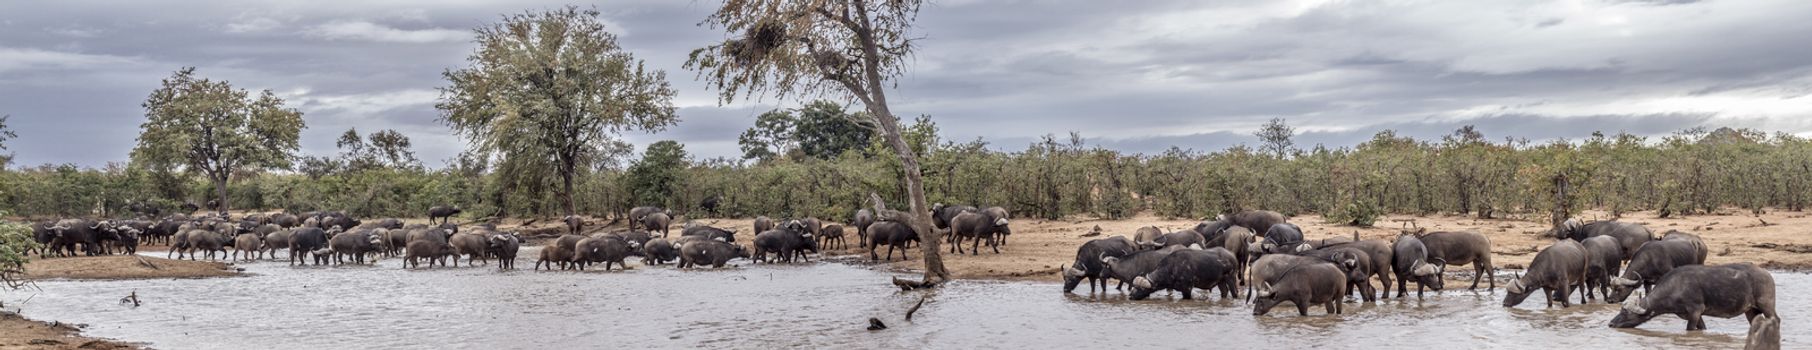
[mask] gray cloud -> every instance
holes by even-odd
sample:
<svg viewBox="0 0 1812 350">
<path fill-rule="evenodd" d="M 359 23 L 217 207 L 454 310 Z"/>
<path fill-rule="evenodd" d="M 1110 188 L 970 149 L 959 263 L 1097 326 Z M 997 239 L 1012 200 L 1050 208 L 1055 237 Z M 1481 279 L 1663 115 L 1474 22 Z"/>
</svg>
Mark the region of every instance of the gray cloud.
<svg viewBox="0 0 1812 350">
<path fill-rule="evenodd" d="M 1252 141 L 1250 132 L 1268 118 L 1283 117 L 1302 130 L 1298 145 L 1350 146 L 1385 128 L 1419 138 L 1433 138 L 1472 123 L 1494 137 L 1515 136 L 1537 140 L 1582 137 L 1592 130 L 1657 135 L 1692 126 L 1746 126 L 1798 133 L 1812 130 L 1812 46 L 1798 44 L 1812 28 L 1812 3 L 1788 0 L 1726 1 L 1606 1 L 1569 4 L 1512 1 L 1429 3 L 1290 1 L 995 1 L 949 0 L 930 3 L 921 14 L 919 51 L 891 96 L 902 116 L 931 115 L 950 140 L 986 139 L 999 149 L 1019 150 L 1040 135 L 1078 131 L 1100 146 L 1151 154 L 1175 146 L 1206 151 Z M 168 74 L 182 66 L 199 66 L 201 74 L 251 89 L 272 89 L 308 114 L 302 153 L 331 155 L 333 137 L 346 129 L 397 129 L 414 138 L 421 158 L 435 166 L 466 146 L 437 121 L 432 104 L 444 70 L 464 66 L 470 29 L 522 11 L 565 6 L 553 1 L 499 3 L 396 0 L 319 6 L 301 1 L 247 2 L 217 0 L 183 5 L 86 1 L 0 3 L 0 113 L 9 114 L 21 137 L 9 145 L 21 164 L 62 163 L 93 165 L 126 160 L 143 113 L 138 103 Z M 662 139 L 680 140 L 699 157 L 737 156 L 735 137 L 762 111 L 801 103 L 764 98 L 753 104 L 716 105 L 715 94 L 680 67 L 689 50 L 723 38 L 724 34 L 696 26 L 717 4 L 711 1 L 632 0 L 597 4 L 626 47 L 654 68 L 664 69 L 679 93 L 681 124 L 659 133 L 623 135 L 638 146 Z"/>
</svg>

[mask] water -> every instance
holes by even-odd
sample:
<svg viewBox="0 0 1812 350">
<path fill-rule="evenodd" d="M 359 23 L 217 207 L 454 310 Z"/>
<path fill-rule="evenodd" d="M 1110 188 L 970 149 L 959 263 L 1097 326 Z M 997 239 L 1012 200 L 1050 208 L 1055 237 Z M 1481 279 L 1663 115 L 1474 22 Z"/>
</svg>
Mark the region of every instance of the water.
<svg viewBox="0 0 1812 350">
<path fill-rule="evenodd" d="M 1097 295 L 1060 293 L 1060 284 L 961 280 L 936 291 L 901 292 L 886 281 L 894 274 L 863 266 L 823 262 L 684 271 L 667 266 L 611 272 L 498 271 L 490 267 L 402 271 L 399 259 L 385 259 L 373 267 L 291 267 L 282 262 L 241 263 L 252 276 L 234 278 L 113 281 L 47 281 L 24 308 L 26 317 L 88 324 L 87 335 L 143 342 L 166 349 L 315 349 L 326 348 L 441 349 L 650 347 L 661 348 L 1180 348 L 1184 347 L 1341 348 L 1459 347 L 1468 346 L 1558 348 L 1583 345 L 1604 348 L 1740 348 L 1748 326 L 1744 320 L 1708 318 L 1709 331 L 1686 333 L 1684 320 L 1664 315 L 1632 331 L 1606 328 L 1618 306 L 1603 304 L 1547 309 L 1536 295 L 1514 310 L 1501 307 L 1502 289 L 1493 294 L 1449 290 L 1416 302 L 1414 297 L 1376 303 L 1348 303 L 1344 315 L 1322 316 L 1319 306 L 1301 318 L 1288 303 L 1259 318 L 1243 302 L 1220 299 L 1128 301 L 1118 292 Z M 1812 274 L 1776 272 L 1780 312 L 1790 328 L 1812 305 L 1801 291 L 1812 284 Z M 1788 329 L 1783 348 L 1812 348 L 1811 344 Z M 145 305 L 135 308 L 118 304 L 118 299 L 135 289 Z M 922 297 L 929 300 L 909 323 L 902 314 Z M 878 317 L 892 328 L 880 331 L 865 331 L 869 317 Z M 530 247 L 521 256 L 537 256 Z"/>
</svg>

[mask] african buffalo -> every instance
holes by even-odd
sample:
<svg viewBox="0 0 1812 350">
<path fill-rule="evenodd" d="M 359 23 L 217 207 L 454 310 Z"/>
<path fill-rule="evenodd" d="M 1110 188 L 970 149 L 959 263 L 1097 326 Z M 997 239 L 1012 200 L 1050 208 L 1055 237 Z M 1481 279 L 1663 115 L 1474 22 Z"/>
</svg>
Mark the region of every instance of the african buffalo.
<svg viewBox="0 0 1812 350">
<path fill-rule="evenodd" d="M 644 263 L 650 265 L 657 265 L 676 260 L 678 257 L 678 250 L 674 245 L 665 239 L 660 238 L 656 238 L 651 240 L 643 246 L 644 256 Z"/>
<path fill-rule="evenodd" d="M 1687 320 L 1687 331 L 1706 329 L 1703 316 L 1726 318 L 1742 315 L 1751 320 L 1758 316 L 1764 315 L 1771 319 L 1778 319 L 1774 279 L 1769 272 L 1747 263 L 1709 266 L 1697 265 L 1679 267 L 1664 275 L 1648 295 L 1628 301 L 1609 325 L 1614 328 L 1631 328 L 1636 327 L 1659 315 L 1673 314 Z"/>
<path fill-rule="evenodd" d="M 919 234 L 907 224 L 895 221 L 879 221 L 869 227 L 870 237 L 866 248 L 869 252 L 872 260 L 881 260 L 880 256 L 876 253 L 875 249 L 883 244 L 888 246 L 886 258 L 891 261 L 891 256 L 896 248 L 900 250 L 903 260 L 909 259 L 905 245 L 911 242 L 920 240 Z"/>
<path fill-rule="evenodd" d="M 1085 278 L 1089 280 L 1091 290 L 1093 294 L 1098 281 L 1103 294 L 1106 290 L 1107 278 L 1103 258 L 1107 257 L 1122 258 L 1140 250 L 1136 244 L 1122 235 L 1092 240 L 1079 247 L 1074 261 L 1063 269 L 1064 285 L 1064 292 L 1069 293 Z M 1122 285 L 1127 281 L 1121 281 Z"/>
<path fill-rule="evenodd" d="M 1374 265 L 1369 253 L 1359 247 L 1343 245 L 1298 252 L 1298 255 L 1313 257 L 1334 263 L 1346 274 L 1347 284 L 1342 291 L 1342 295 L 1352 295 L 1356 290 L 1361 296 L 1362 300 L 1369 302 L 1376 300 L 1377 291 L 1369 282 L 1369 277 L 1374 274 L 1372 269 Z"/>
<path fill-rule="evenodd" d="M 1439 261 L 1444 265 L 1460 266 L 1469 264 L 1474 266 L 1475 272 L 1473 280 L 1469 290 L 1475 290 L 1480 280 L 1483 279 L 1489 282 L 1488 290 L 1495 289 L 1495 269 L 1491 260 L 1491 243 L 1487 237 L 1477 232 L 1436 232 L 1423 235 L 1418 238 L 1427 248 L 1429 259 Z"/>
<path fill-rule="evenodd" d="M 1638 287 L 1648 290 L 1652 286 L 1663 276 L 1672 270 L 1681 266 L 1698 265 L 1704 261 L 1704 257 L 1698 254 L 1698 249 L 1702 244 L 1685 240 L 1663 240 L 1645 243 L 1633 253 L 1621 276 L 1611 279 L 1612 292 L 1606 300 L 1610 302 L 1622 302 Z"/>
<path fill-rule="evenodd" d="M 1399 236 L 1393 246 L 1392 253 L 1393 258 L 1392 265 L 1397 281 L 1398 297 L 1400 298 L 1407 294 L 1407 284 L 1413 277 L 1418 285 L 1418 298 L 1423 297 L 1424 287 L 1438 291 L 1443 288 L 1443 280 L 1441 275 L 1444 271 L 1444 263 L 1438 260 L 1432 260 L 1427 248 L 1421 240 L 1413 235 L 1406 234 Z"/>
<path fill-rule="evenodd" d="M 1133 241 L 1141 246 L 1162 246 L 1154 242 L 1157 239 L 1165 234 L 1162 230 L 1154 226 L 1146 226 L 1137 229 L 1134 234 Z"/>
<path fill-rule="evenodd" d="M 731 243 L 713 240 L 701 240 L 684 243 L 680 249 L 679 268 L 689 268 L 704 265 L 710 265 L 714 268 L 722 268 L 730 259 L 750 257 L 743 246 Z"/>
<path fill-rule="evenodd" d="M 1253 282 L 1259 284 L 1254 292 L 1254 315 L 1265 315 L 1274 307 L 1284 301 L 1290 301 L 1296 305 L 1301 316 L 1307 316 L 1309 305 L 1324 305 L 1328 314 L 1338 314 L 1344 311 L 1340 301 L 1344 286 L 1347 285 L 1346 276 L 1335 264 L 1318 260 L 1311 263 L 1307 263 L 1279 273 L 1276 277 L 1263 279 L 1254 277 Z M 1285 255 L 1273 255 L 1280 257 Z"/>
<path fill-rule="evenodd" d="M 454 249 L 450 244 L 439 242 L 422 240 L 411 242 L 407 244 L 404 256 L 404 264 L 405 268 L 419 268 L 421 260 L 427 260 L 431 269 L 437 263 L 445 267 L 447 258 L 454 255 Z"/>
<path fill-rule="evenodd" d="M 868 237 L 868 227 L 875 222 L 875 218 L 872 212 L 868 209 L 859 209 L 852 218 L 851 223 L 854 227 L 859 240 L 859 246 L 866 246 Z"/>
<path fill-rule="evenodd" d="M 1568 219 L 1559 227 L 1555 231 L 1555 236 L 1579 241 L 1596 236 L 1607 235 L 1616 238 L 1625 252 L 1634 252 L 1645 243 L 1655 239 L 1649 229 L 1637 224 L 1609 221 L 1601 221 L 1585 223 L 1575 219 Z"/>
<path fill-rule="evenodd" d="M 1222 298 L 1238 298 L 1237 279 L 1234 273 L 1237 266 L 1234 255 L 1225 249 L 1219 247 L 1206 249 L 1183 249 L 1170 254 L 1160 261 L 1156 270 L 1134 278 L 1133 283 L 1134 288 L 1129 298 L 1133 300 L 1143 300 L 1158 290 L 1170 290 L 1180 292 L 1184 299 L 1192 299 L 1193 289 L 1200 288 L 1205 290 L 1220 289 Z"/>
<path fill-rule="evenodd" d="M 1095 258 L 1101 261 L 1104 271 L 1102 272 L 1103 276 L 1110 277 L 1122 282 L 1130 283 L 1134 279 L 1157 269 L 1164 258 L 1175 252 L 1190 248 L 1181 246 L 1169 246 L 1162 249 L 1139 251 L 1119 257 L 1111 256 L 1102 256 Z"/>
<path fill-rule="evenodd" d="M 950 232 L 955 238 L 951 248 L 951 252 L 960 254 L 962 241 L 969 238 L 972 242 L 970 251 L 971 255 L 979 254 L 978 248 L 982 240 L 986 240 L 994 253 L 1000 254 L 998 236 L 1010 233 L 1009 221 L 1005 218 L 993 218 L 988 215 L 974 212 L 960 213 L 950 221 Z"/>
<path fill-rule="evenodd" d="M 314 227 L 305 227 L 294 230 L 289 236 L 290 260 L 291 265 L 295 265 L 299 261 L 305 265 L 309 263 L 308 256 L 313 253 L 328 246 L 328 238 L 332 234 L 337 234 L 339 230 L 335 228 L 332 233 Z M 322 265 L 328 263 L 328 256 L 317 254 L 312 259 L 315 265 Z"/>
<path fill-rule="evenodd" d="M 681 236 L 698 236 L 713 240 L 720 240 L 726 242 L 735 243 L 735 232 L 710 226 L 695 226 L 683 229 Z M 764 231 L 756 231 L 759 232 L 766 232 Z"/>
<path fill-rule="evenodd" d="M 977 211 L 976 207 L 961 205 L 949 205 L 938 203 L 931 208 L 934 227 L 938 229 L 947 229 L 951 227 L 951 220 L 961 213 Z"/>
<path fill-rule="evenodd" d="M 1580 302 L 1585 303 L 1586 299 L 1583 293 L 1588 262 L 1590 255 L 1584 246 L 1573 240 L 1567 239 L 1556 239 L 1554 243 L 1537 253 L 1526 272 L 1508 285 L 1503 303 L 1503 307 L 1513 307 L 1521 303 L 1538 288 L 1543 290 L 1548 307 L 1552 307 L 1554 301 L 1558 300 L 1563 308 L 1570 306 L 1569 295 L 1576 289 L 1581 289 Z"/>
<path fill-rule="evenodd" d="M 461 213 L 462 211 L 458 206 L 435 206 L 430 208 L 427 213 L 428 215 L 430 225 L 434 224 L 438 218 L 443 223 L 447 222 L 452 217 Z"/>
<path fill-rule="evenodd" d="M 1607 299 L 1610 295 L 1610 277 L 1620 275 L 1621 266 L 1624 256 L 1620 245 L 1614 237 L 1608 236 L 1595 236 L 1581 242 L 1591 258 L 1588 262 L 1586 276 L 1586 295 L 1591 298 L 1596 288 L 1598 294 Z"/>
<path fill-rule="evenodd" d="M 1229 226 L 1240 226 L 1256 231 L 1264 230 L 1267 232 L 1260 232 L 1262 237 L 1269 237 L 1262 234 L 1268 234 L 1269 228 L 1279 224 L 1286 223 L 1287 219 L 1279 213 L 1266 210 L 1249 210 L 1227 215 L 1218 215 L 1215 221 L 1196 226 L 1204 231 L 1219 231 L 1211 229 L 1218 227 L 1222 230 Z M 1207 236 L 1218 232 L 1200 232 Z"/>
</svg>

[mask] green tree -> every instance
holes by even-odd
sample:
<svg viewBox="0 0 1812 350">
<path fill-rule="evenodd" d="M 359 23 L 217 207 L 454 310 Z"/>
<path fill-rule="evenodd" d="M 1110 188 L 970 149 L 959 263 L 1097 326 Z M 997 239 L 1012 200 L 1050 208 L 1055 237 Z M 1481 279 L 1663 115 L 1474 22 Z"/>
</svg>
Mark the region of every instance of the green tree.
<svg viewBox="0 0 1812 350">
<path fill-rule="evenodd" d="M 1295 128 L 1288 126 L 1284 118 L 1272 118 L 1253 134 L 1263 142 L 1260 151 L 1278 158 L 1286 158 L 1294 149 L 1292 138 L 1295 134 Z"/>
<path fill-rule="evenodd" d="M 286 106 L 284 100 L 265 89 L 253 99 L 246 90 L 236 89 L 228 82 L 196 77 L 194 67 L 186 67 L 164 80 L 161 87 L 153 91 L 143 104 L 148 120 L 142 124 L 137 146 L 132 150 L 131 159 L 161 169 L 171 169 L 179 166 L 188 173 L 203 175 L 213 185 L 222 213 L 230 208 L 228 185 L 238 173 L 270 169 L 287 169 L 291 166 L 292 153 L 298 149 L 299 134 L 305 127 L 301 112 Z"/>
<path fill-rule="evenodd" d="M 661 204 L 667 208 L 683 204 L 671 200 L 680 186 L 684 172 L 690 163 L 689 156 L 682 145 L 672 139 L 651 143 L 646 149 L 641 159 L 634 162 L 627 170 L 627 179 L 635 205 Z"/>
<path fill-rule="evenodd" d="M 754 127 L 746 130 L 739 138 L 738 143 L 744 153 L 744 158 L 765 161 L 780 157 L 792 157 L 799 156 L 830 160 L 849 150 L 865 150 L 871 143 L 875 129 L 869 124 L 873 119 L 857 113 L 846 113 L 842 105 L 826 100 L 816 100 L 799 109 L 787 110 L 776 109 L 758 116 Z"/>
<path fill-rule="evenodd" d="M 415 157 L 409 138 L 394 130 L 383 130 L 369 134 L 367 137 L 361 137 L 355 127 L 343 133 L 335 144 L 342 151 L 339 163 L 348 171 L 360 171 L 378 169 L 412 170 L 421 168 L 421 164 Z"/>
<path fill-rule="evenodd" d="M 890 108 L 885 90 L 895 85 L 891 81 L 905 72 L 905 61 L 914 50 L 911 33 L 922 0 L 877 1 L 873 0 L 741 0 L 727 1 L 704 22 L 731 33 L 733 38 L 692 52 L 686 66 L 698 70 L 701 78 L 720 91 L 720 101 L 727 103 L 739 95 L 772 94 L 780 98 L 827 94 L 861 101 L 900 163 L 913 219 L 906 219 L 924 240 L 925 278 L 917 286 L 933 286 L 950 278 L 939 251 L 940 233 L 928 229 L 931 219 L 918 158 L 901 134 L 902 125 Z"/>
<path fill-rule="evenodd" d="M 744 154 L 742 158 L 763 161 L 773 160 L 788 153 L 793 148 L 796 119 L 789 111 L 778 109 L 761 114 L 757 117 L 755 126 L 746 130 L 739 136 L 738 143 Z"/>
<path fill-rule="evenodd" d="M 441 87 L 440 120 L 468 140 L 472 148 L 501 157 L 499 168 L 510 183 L 529 185 L 532 194 L 549 176 L 558 177 L 561 184 L 557 193 L 567 215 L 575 214 L 574 181 L 581 171 L 605 159 L 604 149 L 612 145 L 621 131 L 660 131 L 678 121 L 671 101 L 675 94 L 662 71 L 645 69 L 642 62 L 618 45 L 616 36 L 607 31 L 597 11 L 567 8 L 505 16 L 501 22 L 476 29 L 478 48 L 469 57 L 472 66 L 443 73 L 451 86 Z"/>
<path fill-rule="evenodd" d="M 872 118 L 845 112 L 841 105 L 825 100 L 817 100 L 798 110 L 799 115 L 795 123 L 794 139 L 798 142 L 798 148 L 804 155 L 821 159 L 828 159 L 836 157 L 849 150 L 861 149 L 869 145 L 874 132 L 873 128 L 863 121 L 872 122 Z"/>
</svg>

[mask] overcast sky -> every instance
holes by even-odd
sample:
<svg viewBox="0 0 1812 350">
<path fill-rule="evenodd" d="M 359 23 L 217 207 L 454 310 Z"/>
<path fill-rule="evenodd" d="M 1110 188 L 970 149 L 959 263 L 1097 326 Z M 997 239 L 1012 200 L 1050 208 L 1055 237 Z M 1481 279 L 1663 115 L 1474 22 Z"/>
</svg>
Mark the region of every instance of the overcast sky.
<svg viewBox="0 0 1812 350">
<path fill-rule="evenodd" d="M 892 95 L 896 114 L 932 116 L 948 139 L 986 138 L 998 148 L 1016 150 L 1041 135 L 1080 132 L 1095 144 L 1133 152 L 1156 153 L 1173 146 L 1207 151 L 1253 141 L 1250 133 L 1268 118 L 1284 117 L 1302 133 L 1298 145 L 1350 146 L 1385 128 L 1428 139 L 1474 123 L 1489 137 L 1578 138 L 1597 130 L 1659 136 L 1693 126 L 1737 126 L 1812 135 L 1812 0 L 1632 1 L 1028 1 L 932 0 L 920 14 L 920 50 Z M 687 52 L 725 37 L 698 24 L 719 2 L 706 0 L 616 0 L 591 3 L 511 1 L 224 1 L 181 2 L 97 1 L 0 1 L 0 109 L 21 136 L 8 144 L 19 164 L 70 163 L 94 166 L 126 160 L 144 116 L 140 104 L 159 81 L 184 65 L 246 89 L 272 89 L 306 114 L 302 154 L 332 154 L 334 136 L 353 126 L 364 132 L 395 128 L 413 138 L 420 158 L 433 167 L 465 147 L 437 118 L 433 105 L 444 69 L 461 67 L 472 49 L 470 29 L 510 13 L 575 4 L 600 8 L 624 46 L 653 67 L 664 69 L 679 92 L 680 124 L 661 133 L 625 135 L 636 145 L 672 138 L 700 157 L 739 156 L 734 139 L 762 111 L 801 103 L 771 99 L 724 106 L 681 65 Z"/>
</svg>

